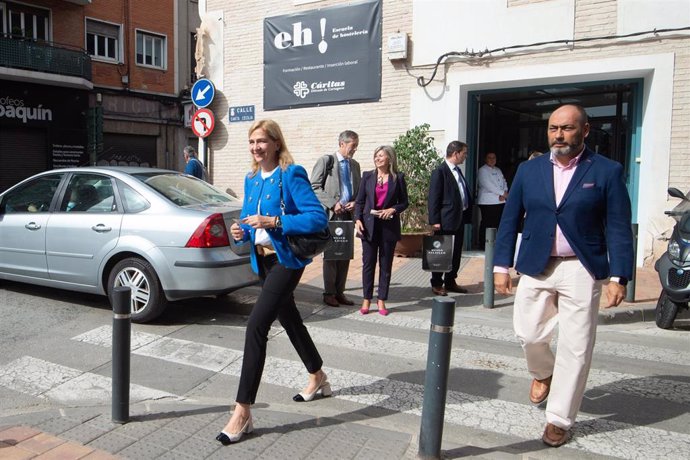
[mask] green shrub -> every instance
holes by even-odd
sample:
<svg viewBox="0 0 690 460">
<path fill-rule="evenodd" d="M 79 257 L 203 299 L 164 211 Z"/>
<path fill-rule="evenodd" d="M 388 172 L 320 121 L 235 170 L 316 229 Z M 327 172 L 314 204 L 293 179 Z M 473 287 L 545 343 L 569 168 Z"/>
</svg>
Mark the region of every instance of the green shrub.
<svg viewBox="0 0 690 460">
<path fill-rule="evenodd" d="M 434 139 L 429 134 L 429 124 L 425 123 L 414 127 L 398 137 L 393 144 L 397 157 L 398 168 L 405 176 L 409 198 L 409 208 L 401 214 L 402 233 L 428 232 L 428 197 L 430 186 L 430 177 L 433 170 L 439 163 L 441 159 L 433 143 Z"/>
</svg>

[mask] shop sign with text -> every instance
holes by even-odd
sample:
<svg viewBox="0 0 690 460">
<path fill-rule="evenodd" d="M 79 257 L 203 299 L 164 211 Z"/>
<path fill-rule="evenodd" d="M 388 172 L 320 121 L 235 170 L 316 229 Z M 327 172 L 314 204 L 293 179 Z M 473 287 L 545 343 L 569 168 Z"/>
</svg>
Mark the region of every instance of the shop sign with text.
<svg viewBox="0 0 690 460">
<path fill-rule="evenodd" d="M 381 0 L 302 12 L 297 14 L 266 18 L 264 22 L 264 110 L 270 110 L 327 104 L 339 104 L 356 102 L 379 101 L 381 96 Z"/>
</svg>

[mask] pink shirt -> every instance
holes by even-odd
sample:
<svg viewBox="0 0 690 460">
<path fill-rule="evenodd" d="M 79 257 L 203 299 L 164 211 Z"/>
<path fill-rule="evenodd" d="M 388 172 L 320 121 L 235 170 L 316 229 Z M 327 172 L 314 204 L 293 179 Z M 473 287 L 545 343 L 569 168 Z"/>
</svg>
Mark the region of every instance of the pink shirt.
<svg viewBox="0 0 690 460">
<path fill-rule="evenodd" d="M 551 153 L 550 160 L 554 166 L 553 170 L 554 178 L 554 190 L 556 205 L 559 205 L 572 178 L 579 162 L 581 158 L 582 151 L 565 166 L 561 165 L 555 158 L 553 153 Z M 556 237 L 551 252 L 551 256 L 558 256 L 565 257 L 574 256 L 575 254 L 568 242 L 558 224 L 556 227 Z"/>
<path fill-rule="evenodd" d="M 376 200 L 375 201 L 375 209 L 379 210 L 383 208 L 384 203 L 386 195 L 388 191 L 388 182 L 381 185 L 377 183 L 375 189 Z"/>
<path fill-rule="evenodd" d="M 553 165 L 554 183 L 554 190 L 556 205 L 559 205 L 572 178 L 582 155 L 583 150 L 577 156 L 570 160 L 566 166 L 561 165 L 555 158 L 552 152 L 550 159 Z M 556 237 L 551 252 L 551 256 L 558 256 L 565 257 L 574 256 L 575 254 L 568 242 L 558 224 L 556 227 Z M 495 266 L 493 272 L 496 273 L 508 273 L 508 267 L 499 266 Z"/>
</svg>

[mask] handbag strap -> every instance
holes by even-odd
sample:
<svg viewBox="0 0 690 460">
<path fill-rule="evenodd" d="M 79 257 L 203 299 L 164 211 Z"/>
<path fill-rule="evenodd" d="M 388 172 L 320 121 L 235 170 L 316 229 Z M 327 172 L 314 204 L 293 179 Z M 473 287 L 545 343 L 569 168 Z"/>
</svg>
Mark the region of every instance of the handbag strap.
<svg viewBox="0 0 690 460">
<path fill-rule="evenodd" d="M 282 215 L 285 215 L 285 204 L 283 196 L 282 177 L 282 168 L 280 171 L 279 185 L 278 183 L 280 194 L 280 206 Z"/>
</svg>

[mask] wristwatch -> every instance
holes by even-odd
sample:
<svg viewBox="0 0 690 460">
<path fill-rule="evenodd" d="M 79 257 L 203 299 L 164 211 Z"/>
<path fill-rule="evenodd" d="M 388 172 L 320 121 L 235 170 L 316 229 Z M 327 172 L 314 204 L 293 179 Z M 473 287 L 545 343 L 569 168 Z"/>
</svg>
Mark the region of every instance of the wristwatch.
<svg viewBox="0 0 690 460">
<path fill-rule="evenodd" d="M 627 278 L 615 276 L 611 276 L 610 279 L 611 282 L 615 282 L 623 286 L 627 286 L 628 282 Z"/>
<path fill-rule="evenodd" d="M 280 216 L 276 216 L 275 224 L 275 228 L 282 228 L 282 222 Z"/>
</svg>

